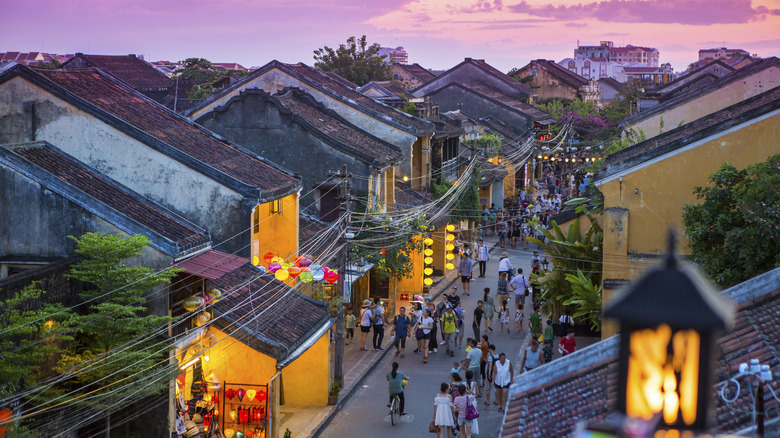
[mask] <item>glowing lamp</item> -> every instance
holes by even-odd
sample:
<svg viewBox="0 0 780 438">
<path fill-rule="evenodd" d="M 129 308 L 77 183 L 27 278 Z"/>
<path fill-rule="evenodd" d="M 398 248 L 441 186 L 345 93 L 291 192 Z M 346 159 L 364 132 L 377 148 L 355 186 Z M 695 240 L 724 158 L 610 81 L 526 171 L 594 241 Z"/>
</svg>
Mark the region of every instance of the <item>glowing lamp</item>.
<svg viewBox="0 0 780 438">
<path fill-rule="evenodd" d="M 446 259 L 451 261 L 452 260 L 455 258 L 455 255 L 451 253 L 449 253 L 445 255 Z"/>
<path fill-rule="evenodd" d="M 424 244 L 428 246 L 432 245 L 434 242 L 432 238 L 425 238 L 423 241 Z"/>
<path fill-rule="evenodd" d="M 451 232 L 455 230 L 455 226 L 453 224 L 449 224 L 446 226 L 446 230 L 449 232 Z"/>
<path fill-rule="evenodd" d="M 198 297 L 194 296 L 189 296 L 183 300 L 182 305 L 183 308 L 188 311 L 193 311 L 197 309 L 201 304 L 201 300 Z"/>
<path fill-rule="evenodd" d="M 272 262 L 275 255 L 271 252 L 269 252 L 264 255 L 263 259 L 266 264 L 268 264 Z"/>
<path fill-rule="evenodd" d="M 312 272 L 308 271 L 307 271 L 300 273 L 299 279 L 304 283 L 308 283 L 312 281 L 314 276 Z"/>
<path fill-rule="evenodd" d="M 292 266 L 287 269 L 287 271 L 290 277 L 295 278 L 299 276 L 301 272 L 302 272 L 300 267 L 294 266 Z"/>
<path fill-rule="evenodd" d="M 338 279 L 338 273 L 335 271 L 331 270 L 327 272 L 326 271 L 324 278 L 328 283 L 335 283 Z"/>
<path fill-rule="evenodd" d="M 429 286 L 431 286 L 433 284 L 433 280 L 430 278 L 425 278 L 423 281 L 424 285 Z"/>
<path fill-rule="evenodd" d="M 423 254 L 426 256 L 432 256 L 433 254 L 433 250 L 429 248 L 423 251 Z"/>
<path fill-rule="evenodd" d="M 628 416 L 648 420 L 660 413 L 659 429 L 705 430 L 709 427 L 711 382 L 713 366 L 714 340 L 717 332 L 733 325 L 734 307 L 716 291 L 709 281 L 694 266 L 681 264 L 674 255 L 674 237 L 670 232 L 668 253 L 663 264 L 649 270 L 633 284 L 619 294 L 604 312 L 604 316 L 618 321 L 621 328 L 620 349 L 618 367 L 618 388 L 617 409 Z"/>
<path fill-rule="evenodd" d="M 260 264 L 260 258 L 257 256 L 252 256 L 252 263 L 255 267 L 256 266 Z"/>
<path fill-rule="evenodd" d="M 215 288 L 213 288 L 208 291 L 208 295 L 210 296 L 210 301 L 216 302 L 222 298 L 222 294 L 220 290 Z"/>
<path fill-rule="evenodd" d="M 455 268 L 454 264 L 450 263 L 447 263 L 445 266 L 446 269 L 450 270 L 454 270 Z"/>
<path fill-rule="evenodd" d="M 433 271 L 433 269 L 431 268 L 425 268 L 423 271 L 423 273 L 427 276 L 428 276 L 432 275 Z"/>
<path fill-rule="evenodd" d="M 403 177 L 403 181 L 406 182 L 409 180 L 408 176 L 404 175 Z"/>
<path fill-rule="evenodd" d="M 445 237 L 446 240 L 449 241 L 453 241 L 455 238 L 456 237 L 452 234 L 446 234 Z"/>
<path fill-rule="evenodd" d="M 454 244 L 450 243 L 446 245 L 445 248 L 448 251 L 450 251 L 454 250 Z"/>
<path fill-rule="evenodd" d="M 542 155 L 538 155 L 537 158 L 538 159 L 542 160 L 540 159 L 542 159 Z"/>
<path fill-rule="evenodd" d="M 288 279 L 290 276 L 288 271 L 284 269 L 278 269 L 274 274 L 275 278 L 280 281 L 284 281 Z"/>
<path fill-rule="evenodd" d="M 424 263 L 427 265 L 429 265 L 433 263 L 433 258 L 431 257 L 425 257 L 424 259 Z"/>
<path fill-rule="evenodd" d="M 282 269 L 282 267 L 280 263 L 276 262 L 271 262 L 268 266 L 268 267 L 267 271 L 270 273 L 274 273 Z"/>
</svg>

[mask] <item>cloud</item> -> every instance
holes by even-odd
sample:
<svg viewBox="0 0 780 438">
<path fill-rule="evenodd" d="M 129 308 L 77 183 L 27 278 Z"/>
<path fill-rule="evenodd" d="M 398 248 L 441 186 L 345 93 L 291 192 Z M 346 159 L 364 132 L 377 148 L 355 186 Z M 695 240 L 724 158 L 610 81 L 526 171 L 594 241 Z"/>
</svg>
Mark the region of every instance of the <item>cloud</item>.
<svg viewBox="0 0 780 438">
<path fill-rule="evenodd" d="M 575 28 L 580 28 L 587 27 L 588 25 L 588 23 L 582 22 L 569 22 L 565 24 L 566 27 Z"/>
<path fill-rule="evenodd" d="M 445 5 L 445 10 L 449 13 L 457 14 L 458 13 L 467 13 L 465 14 L 492 12 L 500 11 L 504 9 L 503 2 L 502 0 L 495 0 L 491 1 L 483 0 L 478 0 L 477 2 L 462 6 L 458 6 L 451 4 Z"/>
<path fill-rule="evenodd" d="M 750 0 L 688 0 L 684 1 L 674 0 L 609 0 L 568 6 L 551 4 L 535 6 L 525 1 L 507 7 L 510 11 L 534 16 L 564 20 L 575 20 L 594 19 L 604 22 L 629 23 L 672 23 L 692 25 L 731 24 L 763 20 L 770 15 L 780 15 L 780 10 L 759 6 L 754 8 Z"/>
</svg>

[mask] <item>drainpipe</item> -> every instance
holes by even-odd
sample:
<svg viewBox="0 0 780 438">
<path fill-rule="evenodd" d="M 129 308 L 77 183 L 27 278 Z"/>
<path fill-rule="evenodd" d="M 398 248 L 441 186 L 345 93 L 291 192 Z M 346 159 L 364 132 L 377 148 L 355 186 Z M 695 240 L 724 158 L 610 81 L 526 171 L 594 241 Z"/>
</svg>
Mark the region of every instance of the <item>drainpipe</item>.
<svg viewBox="0 0 780 438">
<path fill-rule="evenodd" d="M 269 422 L 267 430 L 269 431 L 269 438 L 279 438 L 279 433 L 277 419 L 279 415 L 279 403 L 276 399 L 274 384 L 277 378 L 281 376 L 282 368 L 277 366 L 277 372 L 269 381 L 269 398 L 271 401 L 271 411 L 268 416 Z"/>
</svg>

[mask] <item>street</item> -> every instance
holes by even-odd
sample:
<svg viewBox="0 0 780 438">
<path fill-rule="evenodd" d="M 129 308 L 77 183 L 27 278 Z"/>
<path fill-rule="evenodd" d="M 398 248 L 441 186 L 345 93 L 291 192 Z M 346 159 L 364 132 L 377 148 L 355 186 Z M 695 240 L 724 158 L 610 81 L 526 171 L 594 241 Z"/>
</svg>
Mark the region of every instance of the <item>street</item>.
<svg viewBox="0 0 780 438">
<path fill-rule="evenodd" d="M 442 382 L 450 382 L 449 373 L 455 360 L 459 361 L 465 357 L 465 348 L 457 351 L 454 358 L 444 354 L 444 346 L 436 353 L 431 353 L 427 364 L 422 364 L 422 354 L 413 354 L 416 344 L 412 336 L 407 343 L 406 358 L 395 357 L 391 351 L 336 416 L 321 436 L 326 437 L 387 437 L 403 435 L 410 437 L 434 436 L 428 432 L 428 424 L 433 418 L 433 401 Z M 479 272 L 478 264 L 474 262 L 473 277 L 470 296 L 462 296 L 463 290 L 459 279 L 452 285 L 457 285 L 462 304 L 465 310 L 464 329 L 464 348 L 465 338 L 474 336 L 472 328 L 473 312 L 478 300 L 482 299 L 484 287 L 490 287 L 492 296 L 496 299 L 498 263 L 504 249 L 495 246 L 490 252 L 490 259 L 487 264 L 486 278 L 478 278 Z M 528 314 L 532 313 L 530 297 L 526 297 L 524 308 L 524 328 L 519 334 L 515 330 L 514 318 L 511 322 L 511 334 L 499 332 L 498 314 L 493 318 L 492 331 L 487 331 L 490 343 L 496 345 L 496 354 L 505 353 L 514 366 L 515 376 L 518 371 L 519 361 L 522 357 L 521 346 L 526 342 Z M 404 391 L 407 415 L 402 418 L 401 424 L 391 425 L 386 405 L 388 397 L 386 375 L 391 369 L 391 363 L 399 361 L 401 371 L 409 377 L 409 384 Z M 478 398 L 479 422 L 479 436 L 498 437 L 503 415 L 492 401 L 495 394 L 491 394 L 491 406 L 484 405 L 484 397 Z M 530 271 L 532 251 L 530 247 L 528 251 L 508 250 L 509 257 L 515 269 L 521 267 L 526 274 Z M 510 315 L 514 316 L 514 294 L 510 291 L 508 304 Z M 495 237 L 489 237 L 486 242 L 489 247 L 495 244 Z M 379 352 L 368 351 L 364 354 L 379 354 Z M 346 348 L 358 348 L 355 344 Z M 438 342 L 442 341 L 439 333 Z M 465 376 L 465 369 L 460 375 Z"/>
</svg>

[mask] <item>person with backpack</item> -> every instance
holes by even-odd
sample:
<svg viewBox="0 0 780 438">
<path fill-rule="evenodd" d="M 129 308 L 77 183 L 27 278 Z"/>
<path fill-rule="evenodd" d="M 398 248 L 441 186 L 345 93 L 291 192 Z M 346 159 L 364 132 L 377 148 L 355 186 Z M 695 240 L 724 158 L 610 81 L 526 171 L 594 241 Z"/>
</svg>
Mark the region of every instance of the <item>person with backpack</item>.
<svg viewBox="0 0 780 438">
<path fill-rule="evenodd" d="M 571 310 L 567 308 L 564 312 L 564 315 L 561 315 L 559 319 L 560 327 L 559 329 L 560 337 L 565 337 L 570 329 L 574 327 L 574 321 L 571 315 Z"/>
<path fill-rule="evenodd" d="M 374 331 L 373 334 L 373 349 L 376 351 L 383 351 L 383 348 L 381 347 L 384 334 L 384 312 L 382 307 L 381 302 L 379 297 L 374 297 L 374 303 L 372 323 Z"/>
<path fill-rule="evenodd" d="M 409 327 L 412 327 L 410 318 L 406 315 L 404 306 L 399 308 L 399 314 L 394 317 L 393 322 L 393 327 L 391 331 L 391 335 L 393 338 L 393 344 L 396 350 L 395 355 L 397 357 L 400 353 L 401 358 L 405 358 L 405 348 L 406 338 L 410 336 L 410 332 Z"/>
<path fill-rule="evenodd" d="M 457 331 L 457 317 L 454 312 L 452 306 L 447 305 L 445 312 L 441 317 L 442 332 L 444 336 L 446 349 L 446 353 L 452 357 L 454 356 L 455 342 Z"/>
<path fill-rule="evenodd" d="M 371 300 L 366 299 L 363 303 L 362 308 L 360 315 L 361 341 L 360 351 L 368 351 L 365 347 L 365 342 L 367 335 L 371 330 L 373 316 L 373 312 L 370 308 L 371 304 Z"/>
</svg>

